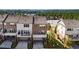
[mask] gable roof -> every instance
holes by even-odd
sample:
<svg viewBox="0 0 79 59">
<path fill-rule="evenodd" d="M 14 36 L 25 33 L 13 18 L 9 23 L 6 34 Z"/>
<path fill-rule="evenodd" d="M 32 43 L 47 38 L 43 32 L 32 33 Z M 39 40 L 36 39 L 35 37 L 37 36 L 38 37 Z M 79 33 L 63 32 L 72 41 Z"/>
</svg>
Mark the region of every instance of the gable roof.
<svg viewBox="0 0 79 59">
<path fill-rule="evenodd" d="M 66 28 L 79 28 L 79 21 L 77 20 L 63 20 L 66 26 Z"/>
<path fill-rule="evenodd" d="M 9 15 L 5 21 L 5 23 L 17 23 L 19 19 L 19 16 L 17 15 Z"/>
<path fill-rule="evenodd" d="M 26 16 L 20 16 L 18 23 L 27 24 L 32 24 L 32 20 L 33 22 L 32 17 L 33 16 L 28 16 L 24 15 Z"/>
<path fill-rule="evenodd" d="M 42 16 L 35 16 L 34 19 L 34 24 L 47 24 L 47 20 L 46 17 Z"/>
</svg>

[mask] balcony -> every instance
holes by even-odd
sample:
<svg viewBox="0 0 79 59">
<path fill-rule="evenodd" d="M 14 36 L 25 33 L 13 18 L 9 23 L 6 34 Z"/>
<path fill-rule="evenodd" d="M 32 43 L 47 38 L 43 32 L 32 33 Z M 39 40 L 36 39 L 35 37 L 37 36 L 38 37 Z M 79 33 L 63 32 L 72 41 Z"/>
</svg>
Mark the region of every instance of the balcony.
<svg viewBox="0 0 79 59">
<path fill-rule="evenodd" d="M 33 33 L 33 38 L 42 38 L 46 38 L 46 31 L 37 31 Z M 38 39 L 38 40 L 39 40 L 40 39 Z"/>
<path fill-rule="evenodd" d="M 25 36 L 29 36 L 30 34 L 30 32 L 25 30 L 19 30 L 18 33 L 18 35 Z"/>
<path fill-rule="evenodd" d="M 3 33 L 16 33 L 16 29 L 4 29 Z"/>
<path fill-rule="evenodd" d="M 39 35 L 43 35 L 46 34 L 46 31 L 37 31 L 33 33 L 33 34 L 37 35 L 35 34 Z"/>
</svg>

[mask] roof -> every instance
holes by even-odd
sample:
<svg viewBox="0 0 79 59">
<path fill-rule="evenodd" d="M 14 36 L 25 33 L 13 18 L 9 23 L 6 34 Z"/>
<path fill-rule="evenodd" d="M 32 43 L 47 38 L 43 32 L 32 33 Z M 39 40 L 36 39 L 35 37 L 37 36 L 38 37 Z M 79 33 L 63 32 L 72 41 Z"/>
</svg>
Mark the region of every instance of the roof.
<svg viewBox="0 0 79 59">
<path fill-rule="evenodd" d="M 65 28 L 65 25 L 63 21 L 64 20 L 47 20 L 47 23 L 51 25 L 52 26 L 57 26 L 55 25 L 60 24 L 64 26 Z"/>
<path fill-rule="evenodd" d="M 35 16 L 34 19 L 34 24 L 47 24 L 47 20 L 46 17 L 42 16 Z"/>
<path fill-rule="evenodd" d="M 47 24 L 48 23 L 55 25 L 57 24 L 59 20 L 47 20 Z"/>
<path fill-rule="evenodd" d="M 18 23 L 27 24 L 32 24 L 33 19 L 32 18 L 34 17 L 30 16 L 25 16 L 27 15 L 24 16 L 20 16 Z"/>
<path fill-rule="evenodd" d="M 7 14 L 3 15 L 0 15 L 0 22 L 1 22 L 6 18 Z"/>
<path fill-rule="evenodd" d="M 9 15 L 5 21 L 7 23 L 17 23 L 19 19 L 19 16 L 17 15 Z"/>
<path fill-rule="evenodd" d="M 79 21 L 77 20 L 63 20 L 66 26 L 66 28 L 79 28 Z"/>
</svg>

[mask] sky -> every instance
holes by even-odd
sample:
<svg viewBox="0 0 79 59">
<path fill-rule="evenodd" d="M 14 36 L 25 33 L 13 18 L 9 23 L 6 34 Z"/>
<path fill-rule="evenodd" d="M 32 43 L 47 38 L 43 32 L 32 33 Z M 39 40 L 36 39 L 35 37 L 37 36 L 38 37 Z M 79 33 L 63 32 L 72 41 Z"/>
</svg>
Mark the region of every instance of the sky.
<svg viewBox="0 0 79 59">
<path fill-rule="evenodd" d="M 79 1 L 77 0 L 0 0 L 0 9 L 79 9 Z"/>
</svg>

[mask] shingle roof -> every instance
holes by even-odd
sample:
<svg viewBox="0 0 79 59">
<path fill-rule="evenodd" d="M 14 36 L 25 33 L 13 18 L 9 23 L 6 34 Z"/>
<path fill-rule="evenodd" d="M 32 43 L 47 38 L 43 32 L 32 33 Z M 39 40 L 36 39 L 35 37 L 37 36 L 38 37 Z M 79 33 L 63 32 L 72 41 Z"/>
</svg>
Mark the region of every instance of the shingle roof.
<svg viewBox="0 0 79 59">
<path fill-rule="evenodd" d="M 23 23 L 24 25 L 24 23 L 28 24 L 32 24 L 32 20 L 33 22 L 32 17 L 33 16 L 20 16 L 18 23 Z"/>
<path fill-rule="evenodd" d="M 20 16 L 16 15 L 9 15 L 5 21 L 7 23 L 17 23 L 19 19 Z"/>
<path fill-rule="evenodd" d="M 0 22 L 1 22 L 6 18 L 7 14 L 3 15 L 0 15 Z"/>
<path fill-rule="evenodd" d="M 57 24 L 59 20 L 47 20 L 47 24 L 48 23 L 55 25 Z"/>
<path fill-rule="evenodd" d="M 34 24 L 47 24 L 47 22 L 46 17 L 42 16 L 35 16 L 34 19 Z"/>
<path fill-rule="evenodd" d="M 79 21 L 77 20 L 63 20 L 66 26 L 66 28 L 79 28 Z"/>
</svg>

